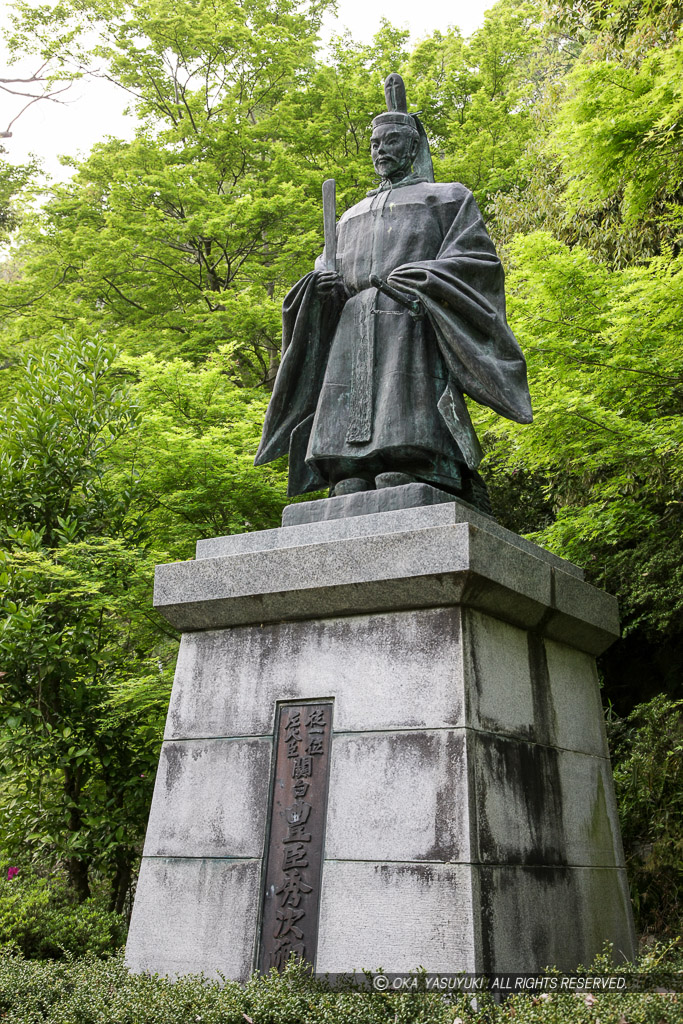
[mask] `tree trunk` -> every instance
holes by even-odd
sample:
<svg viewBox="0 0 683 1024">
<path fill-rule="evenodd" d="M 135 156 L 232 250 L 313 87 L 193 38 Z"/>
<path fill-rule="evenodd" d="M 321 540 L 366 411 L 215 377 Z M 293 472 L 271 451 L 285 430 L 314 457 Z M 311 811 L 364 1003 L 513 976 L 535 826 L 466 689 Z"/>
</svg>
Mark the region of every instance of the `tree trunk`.
<svg viewBox="0 0 683 1024">
<path fill-rule="evenodd" d="M 128 857 L 122 855 L 117 857 L 117 865 L 115 874 L 112 882 L 112 886 L 109 909 L 122 915 L 124 908 L 127 894 L 130 888 L 132 872 L 131 862 Z"/>
<path fill-rule="evenodd" d="M 69 832 L 75 835 L 82 829 L 82 818 L 79 804 L 81 792 L 81 769 L 67 766 L 64 769 L 64 791 L 69 801 L 70 807 L 67 824 Z M 67 862 L 70 881 L 77 895 L 79 902 L 83 902 L 91 896 L 88 874 L 89 868 L 89 860 L 72 855 Z"/>
<path fill-rule="evenodd" d="M 83 902 L 91 896 L 88 873 L 88 862 L 78 857 L 70 857 L 67 863 L 70 882 L 77 895 L 79 902 Z"/>
</svg>

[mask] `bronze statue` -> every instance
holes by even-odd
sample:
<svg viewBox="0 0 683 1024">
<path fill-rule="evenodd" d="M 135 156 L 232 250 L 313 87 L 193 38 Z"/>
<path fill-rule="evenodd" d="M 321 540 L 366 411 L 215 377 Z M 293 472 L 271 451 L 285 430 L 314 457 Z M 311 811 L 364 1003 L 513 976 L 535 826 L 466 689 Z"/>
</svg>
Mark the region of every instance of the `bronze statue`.
<svg viewBox="0 0 683 1024">
<path fill-rule="evenodd" d="M 372 121 L 371 156 L 381 183 L 341 217 L 334 233 L 333 182 L 324 185 L 326 246 L 314 269 L 292 288 L 283 305 L 283 354 L 255 462 L 261 465 L 289 452 L 289 495 L 297 495 L 329 485 L 331 496 L 421 481 L 488 509 L 486 490 L 477 468 L 482 454 L 462 394 L 519 423 L 532 420 L 524 357 L 506 321 L 503 270 L 472 194 L 459 183 L 435 183 L 428 141 L 418 115 L 408 113 L 402 77 L 392 73 L 384 83 L 388 109 Z"/>
</svg>

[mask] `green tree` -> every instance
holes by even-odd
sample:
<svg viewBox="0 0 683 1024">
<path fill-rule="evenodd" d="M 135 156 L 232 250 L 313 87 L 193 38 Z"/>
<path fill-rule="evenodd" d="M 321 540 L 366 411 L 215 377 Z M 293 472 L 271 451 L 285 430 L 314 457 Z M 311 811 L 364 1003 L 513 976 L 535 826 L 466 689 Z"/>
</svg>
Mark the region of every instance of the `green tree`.
<svg viewBox="0 0 683 1024">
<path fill-rule="evenodd" d="M 383 84 L 389 70 L 404 70 L 408 56 L 408 32 L 394 28 L 385 18 L 370 44 L 356 43 L 348 33 L 333 39 L 324 60 L 318 59 L 312 74 L 283 100 L 280 122 L 282 144 L 281 152 L 287 177 L 304 185 L 318 231 L 309 257 L 320 252 L 323 240 L 320 231 L 320 192 L 323 179 L 333 177 L 337 184 L 338 216 L 359 200 L 378 182 L 369 157 L 372 118 L 385 108 Z"/>
<path fill-rule="evenodd" d="M 544 229 L 571 245 L 579 243 L 613 266 L 626 267 L 633 261 L 680 249 L 683 226 L 681 211 L 683 176 L 680 137 L 682 51 L 680 37 L 682 10 L 678 3 L 646 4 L 609 0 L 603 3 L 553 3 L 545 33 L 560 33 L 564 51 L 574 51 L 573 67 L 548 82 L 539 108 L 538 131 L 519 167 L 520 179 L 509 196 L 498 196 L 495 206 L 497 227 L 506 243 L 516 233 Z M 528 171 L 524 182 L 523 165 Z"/>
<path fill-rule="evenodd" d="M 542 233 L 518 238 L 511 249 L 512 269 L 508 277 L 509 317 L 528 359 L 535 414 L 534 424 L 521 428 L 502 420 L 490 421 L 488 440 L 497 472 L 534 474 L 544 481 L 545 502 L 552 508 L 552 521 L 538 524 L 534 539 L 586 568 L 592 580 L 619 594 L 626 631 L 640 630 L 652 639 L 679 636 L 683 628 L 683 604 L 675 581 L 681 578 L 681 491 L 683 480 L 683 364 L 679 341 L 683 320 L 683 263 L 680 257 L 660 258 L 626 270 L 611 270 L 579 247 L 570 248 Z"/>
<path fill-rule="evenodd" d="M 680 121 L 683 106 L 683 43 L 677 41 L 665 49 L 652 48 L 637 60 L 609 58 L 581 61 L 568 82 L 567 97 L 560 110 L 555 135 L 555 145 L 562 150 L 568 182 L 565 201 L 569 212 L 598 210 L 612 197 L 618 197 L 621 215 L 626 224 L 657 218 L 665 230 L 664 239 L 678 243 L 682 227 L 680 210 L 683 182 L 683 164 Z"/>
<path fill-rule="evenodd" d="M 121 910 L 141 841 L 156 759 L 160 721 L 156 705 L 142 713 L 122 700 L 118 685 L 136 678 L 168 691 L 167 665 L 175 645 L 165 640 L 170 633 L 150 613 L 151 556 L 125 527 L 130 494 L 110 488 L 104 465 L 109 449 L 123 433 L 133 430 L 135 415 L 114 371 L 113 352 L 93 339 L 54 339 L 50 354 L 28 357 L 6 372 L 13 376 L 14 396 L 3 411 L 0 454 L 3 488 L 0 497 L 0 625 L 2 789 L 0 799 L 0 833 L 5 851 L 23 862 L 29 854 L 66 863 L 73 888 L 82 900 L 90 894 L 90 869 L 102 871 L 110 879 L 113 907 Z"/>
<path fill-rule="evenodd" d="M 87 322 L 128 350 L 201 360 L 221 342 L 233 343 L 234 376 L 248 384 L 272 380 L 277 363 L 279 340 L 279 307 L 274 295 L 307 264 L 319 233 L 319 195 L 314 204 L 282 163 L 281 102 L 311 71 L 322 6 L 301 7 L 290 0 L 255 0 L 173 4 L 144 1 L 113 10 L 108 3 L 64 4 L 53 10 L 25 9 L 22 39 L 40 48 L 45 59 L 59 52 L 74 68 L 89 68 L 97 58 L 106 62 L 109 76 L 133 96 L 141 127 L 133 144 L 112 141 L 97 148 L 69 184 L 56 189 L 42 226 L 26 240 L 26 286 L 6 292 L 1 301 L 17 316 L 16 339 L 37 338 L 57 324 Z M 98 32 L 100 41 L 93 54 L 84 53 L 79 42 L 84 25 Z"/>
<path fill-rule="evenodd" d="M 473 191 L 480 205 L 486 207 L 492 194 L 510 189 L 518 180 L 518 161 L 534 129 L 533 107 L 543 66 L 539 14 L 535 5 L 508 0 L 501 0 L 486 13 L 483 26 L 466 42 L 455 28 L 444 34 L 437 32 L 416 46 L 410 56 L 407 77 L 409 96 L 422 114 L 436 159 L 435 168 L 439 180 L 462 182 Z"/>
<path fill-rule="evenodd" d="M 5 240 L 9 234 L 18 225 L 18 213 L 13 201 L 31 178 L 35 170 L 34 166 L 30 165 L 19 166 L 11 165 L 0 156 L 0 240 Z M 6 153 L 4 149 L 0 146 L 0 154 Z"/>
<path fill-rule="evenodd" d="M 287 487 L 284 467 L 252 468 L 266 402 L 264 394 L 233 386 L 219 359 L 201 369 L 184 362 L 159 363 L 149 356 L 116 362 L 112 348 L 87 338 L 54 340 L 44 355 L 29 356 L 5 371 L 13 380 L 13 396 L 4 413 L 0 465 L 5 485 L 0 501 L 0 696 L 0 744 L 3 779 L 0 794 L 0 837 L 6 855 L 65 863 L 80 899 L 88 898 L 93 870 L 110 879 L 113 909 L 122 909 L 141 848 L 176 648 L 175 633 L 152 613 L 153 562 L 192 556 L 198 537 L 278 525 Z"/>
<path fill-rule="evenodd" d="M 285 460 L 254 470 L 253 461 L 259 443 L 268 395 L 261 390 L 235 387 L 225 367 L 230 365 L 229 350 L 199 367 L 180 360 L 165 362 L 150 357 L 124 357 L 119 364 L 130 383 L 138 414 L 136 429 L 121 434 L 111 452 L 109 470 L 114 487 L 132 495 L 126 516 L 131 528 L 143 533 L 150 542 L 180 559 L 193 557 L 196 541 L 203 537 L 245 532 L 279 526 L 286 497 L 287 476 Z"/>
</svg>

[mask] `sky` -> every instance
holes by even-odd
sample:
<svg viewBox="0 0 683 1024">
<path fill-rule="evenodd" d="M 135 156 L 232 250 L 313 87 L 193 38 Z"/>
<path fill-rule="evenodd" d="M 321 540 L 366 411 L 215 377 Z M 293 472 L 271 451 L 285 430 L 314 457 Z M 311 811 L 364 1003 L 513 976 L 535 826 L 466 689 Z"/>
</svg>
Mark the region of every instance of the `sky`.
<svg viewBox="0 0 683 1024">
<path fill-rule="evenodd" d="M 135 120 L 124 113 L 127 102 L 125 94 L 116 86 L 100 80 L 85 79 L 75 83 L 63 97 L 63 103 L 41 102 L 33 105 L 12 127 L 13 137 L 2 142 L 6 150 L 5 158 L 12 163 L 23 163 L 32 153 L 41 159 L 44 168 L 54 179 L 63 180 L 72 172 L 60 164 L 59 155 L 86 155 L 94 144 L 108 135 L 126 138 L 132 137 Z M 444 30 L 456 24 L 467 37 L 483 23 L 484 11 L 493 5 L 494 0 L 457 0 L 449 3 L 439 0 L 381 0 L 338 0 L 338 18 L 325 21 L 323 38 L 348 28 L 356 39 L 368 42 L 377 30 L 382 17 L 386 15 L 396 26 L 408 28 L 414 41 L 438 29 Z M 4 129 L 21 102 L 0 92 L 0 130 Z M 16 71 L 7 69 L 6 54 L 0 42 L 0 78 Z M 19 66 L 21 73 L 32 72 L 37 65 L 33 61 Z M 6 22 L 6 16 L 0 13 L 0 27 Z"/>
</svg>

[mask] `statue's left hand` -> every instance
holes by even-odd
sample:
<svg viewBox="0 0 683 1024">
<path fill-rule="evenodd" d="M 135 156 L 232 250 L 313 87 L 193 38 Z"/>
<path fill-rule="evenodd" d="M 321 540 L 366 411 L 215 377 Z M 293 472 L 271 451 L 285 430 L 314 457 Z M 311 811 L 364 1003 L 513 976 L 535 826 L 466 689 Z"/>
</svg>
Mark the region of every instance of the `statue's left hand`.
<svg viewBox="0 0 683 1024">
<path fill-rule="evenodd" d="M 398 272 L 392 272 L 384 283 L 373 275 L 370 275 L 370 282 L 399 303 L 407 308 L 413 317 L 420 318 L 424 315 L 424 309 L 419 297 L 419 293 L 411 286 L 405 284 L 400 274 L 400 267 Z"/>
<path fill-rule="evenodd" d="M 411 298 L 418 296 L 414 286 L 414 281 L 409 269 L 404 272 L 402 266 L 388 274 L 387 283 L 400 290 L 407 292 Z"/>
</svg>

